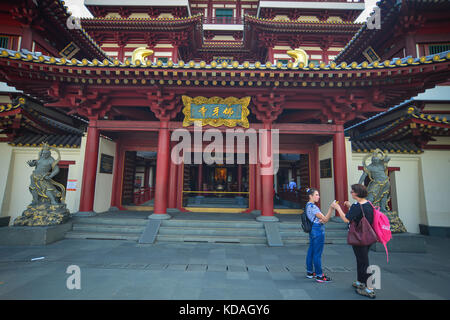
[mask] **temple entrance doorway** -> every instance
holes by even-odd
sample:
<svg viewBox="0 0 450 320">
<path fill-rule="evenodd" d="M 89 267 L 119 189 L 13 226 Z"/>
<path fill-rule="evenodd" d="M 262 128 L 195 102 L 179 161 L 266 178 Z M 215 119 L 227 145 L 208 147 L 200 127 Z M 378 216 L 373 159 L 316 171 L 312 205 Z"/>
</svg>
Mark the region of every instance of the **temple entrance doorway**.
<svg viewBox="0 0 450 320">
<path fill-rule="evenodd" d="M 124 163 L 122 185 L 122 206 L 153 206 L 154 190 L 156 171 L 156 157 L 157 153 L 153 151 L 125 151 L 124 158 Z"/>
<path fill-rule="evenodd" d="M 303 209 L 308 201 L 308 197 L 306 194 L 306 189 L 311 187 L 311 179 L 310 158 L 308 154 L 289 154 L 285 153 L 279 155 L 279 169 L 277 174 L 274 179 L 274 187 L 275 191 L 274 206 L 275 209 Z"/>
<path fill-rule="evenodd" d="M 249 208 L 249 194 L 250 190 L 249 186 L 250 174 L 248 162 L 244 164 L 221 164 L 217 163 L 211 164 L 201 163 L 203 164 L 184 164 L 183 177 L 183 207 L 188 210 L 210 212 L 224 211 L 233 212 L 241 212 Z"/>
</svg>

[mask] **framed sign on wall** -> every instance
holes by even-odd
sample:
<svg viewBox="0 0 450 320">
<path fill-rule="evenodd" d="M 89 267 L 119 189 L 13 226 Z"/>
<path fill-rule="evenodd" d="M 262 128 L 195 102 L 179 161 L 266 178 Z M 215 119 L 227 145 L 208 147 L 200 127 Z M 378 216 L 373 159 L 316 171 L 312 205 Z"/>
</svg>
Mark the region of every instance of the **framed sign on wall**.
<svg viewBox="0 0 450 320">
<path fill-rule="evenodd" d="M 102 152 L 100 162 L 100 173 L 112 174 L 113 173 L 113 169 L 114 157 L 109 155 L 103 154 Z"/>
<path fill-rule="evenodd" d="M 332 169 L 331 158 L 327 158 L 329 159 L 320 160 L 320 178 L 332 178 Z"/>
</svg>

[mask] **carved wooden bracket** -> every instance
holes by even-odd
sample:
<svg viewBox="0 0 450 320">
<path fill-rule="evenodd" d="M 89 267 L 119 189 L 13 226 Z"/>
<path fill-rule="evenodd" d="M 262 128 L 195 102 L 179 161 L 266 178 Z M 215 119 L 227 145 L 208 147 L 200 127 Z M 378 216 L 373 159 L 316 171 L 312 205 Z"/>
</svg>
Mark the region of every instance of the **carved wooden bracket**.
<svg viewBox="0 0 450 320">
<path fill-rule="evenodd" d="M 324 96 L 324 102 L 327 109 L 322 111 L 328 118 L 333 120 L 336 122 L 349 121 L 355 118 L 366 118 L 361 114 L 371 112 L 381 112 L 385 109 L 376 107 L 374 104 L 384 102 L 385 96 L 377 87 L 362 95 L 359 95 L 349 91 L 343 95 Z"/>
<path fill-rule="evenodd" d="M 172 92 L 167 93 L 163 93 L 161 88 L 157 88 L 156 92 L 151 92 L 147 93 L 147 97 L 149 101 L 150 107 L 151 110 L 160 121 L 169 121 L 174 118 L 181 110 L 182 105 L 180 102 L 180 96 Z"/>
<path fill-rule="evenodd" d="M 78 114 L 86 117 L 90 119 L 97 119 L 102 118 L 110 111 L 112 106 L 109 102 L 109 98 L 107 94 L 100 95 L 99 91 L 89 89 L 85 86 L 80 86 L 76 92 L 67 92 L 66 88 L 58 82 L 54 82 L 48 90 L 48 94 L 58 100 L 58 102 L 46 104 L 48 106 L 60 106 L 72 109 L 67 114 Z"/>
<path fill-rule="evenodd" d="M 251 100 L 255 106 L 255 110 L 253 112 L 258 120 L 262 121 L 264 123 L 272 123 L 281 113 L 283 109 L 282 106 L 285 101 L 285 95 L 280 94 L 276 94 L 273 89 L 269 94 L 258 94 Z"/>
</svg>

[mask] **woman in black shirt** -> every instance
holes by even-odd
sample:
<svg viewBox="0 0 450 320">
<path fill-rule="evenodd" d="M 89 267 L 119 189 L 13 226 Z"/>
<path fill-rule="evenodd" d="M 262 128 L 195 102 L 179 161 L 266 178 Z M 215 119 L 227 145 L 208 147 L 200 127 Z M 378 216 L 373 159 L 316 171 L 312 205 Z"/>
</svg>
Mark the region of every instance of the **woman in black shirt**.
<svg viewBox="0 0 450 320">
<path fill-rule="evenodd" d="M 366 187 L 360 184 L 355 184 L 351 186 L 351 192 L 352 198 L 357 201 L 352 205 L 347 200 L 343 204 L 349 208 L 349 212 L 345 215 L 338 203 L 334 203 L 332 204 L 344 222 L 349 223 L 352 221 L 359 223 L 363 216 L 363 211 L 366 218 L 372 226 L 373 222 L 373 206 L 365 199 L 368 195 Z M 374 289 L 366 286 L 367 281 L 370 276 L 367 272 L 367 268 L 369 267 L 369 262 L 368 255 L 370 246 L 352 246 L 357 262 L 357 280 L 352 284 L 356 289 L 357 293 L 371 298 L 375 298 L 375 294 Z"/>
</svg>

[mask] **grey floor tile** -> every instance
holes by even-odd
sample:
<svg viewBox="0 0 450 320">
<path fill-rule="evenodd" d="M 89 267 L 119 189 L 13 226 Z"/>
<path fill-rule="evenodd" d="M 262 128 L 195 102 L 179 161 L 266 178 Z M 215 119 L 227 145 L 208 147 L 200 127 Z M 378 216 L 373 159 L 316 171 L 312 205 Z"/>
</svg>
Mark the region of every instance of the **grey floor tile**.
<svg viewBox="0 0 450 320">
<path fill-rule="evenodd" d="M 248 280 L 249 278 L 249 276 L 247 272 L 227 272 L 226 275 L 227 279 L 236 280 Z"/>
<path fill-rule="evenodd" d="M 305 290 L 301 289 L 281 289 L 279 290 L 283 298 L 283 299 L 290 300 L 311 300 L 311 298 Z"/>
</svg>

